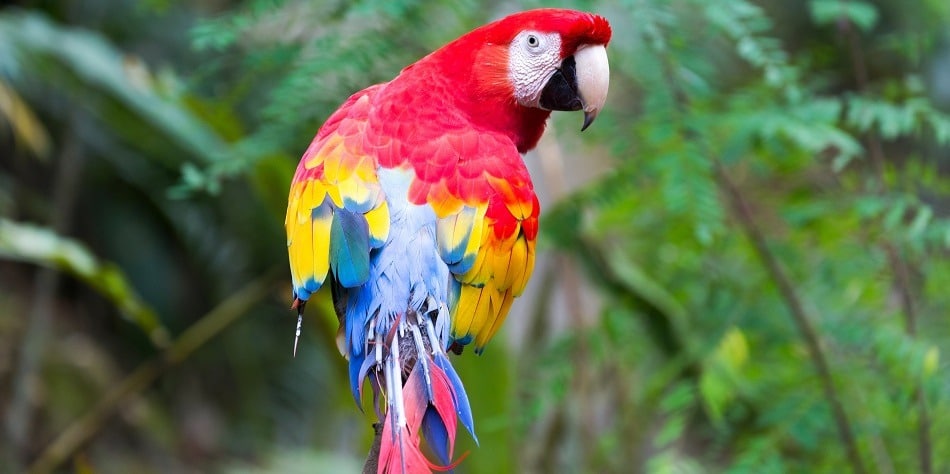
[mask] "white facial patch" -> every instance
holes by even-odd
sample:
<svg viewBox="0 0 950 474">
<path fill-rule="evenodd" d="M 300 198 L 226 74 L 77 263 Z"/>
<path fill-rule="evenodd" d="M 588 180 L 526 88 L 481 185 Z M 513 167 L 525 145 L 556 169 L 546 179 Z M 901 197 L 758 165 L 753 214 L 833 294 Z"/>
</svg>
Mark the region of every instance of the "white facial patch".
<svg viewBox="0 0 950 474">
<path fill-rule="evenodd" d="M 542 33 L 530 30 L 519 33 L 512 42 L 509 48 L 509 61 L 508 68 L 510 80 L 514 87 L 514 96 L 519 104 L 529 107 L 538 107 L 541 94 L 545 85 L 560 65 L 561 60 L 560 56 L 561 44 L 560 34 L 554 33 Z"/>
</svg>

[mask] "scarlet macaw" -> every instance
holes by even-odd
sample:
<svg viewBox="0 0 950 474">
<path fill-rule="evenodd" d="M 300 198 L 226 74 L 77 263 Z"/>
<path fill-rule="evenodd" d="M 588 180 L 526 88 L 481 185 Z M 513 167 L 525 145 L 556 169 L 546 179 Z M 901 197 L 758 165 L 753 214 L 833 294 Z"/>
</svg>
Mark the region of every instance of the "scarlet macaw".
<svg viewBox="0 0 950 474">
<path fill-rule="evenodd" d="M 552 110 L 584 111 L 583 131 L 604 105 L 610 76 L 605 48 L 612 34 L 608 21 L 599 15 L 563 9 L 541 9 L 518 13 L 473 30 L 402 70 L 394 80 L 356 92 L 326 121 L 299 162 L 291 187 L 285 222 L 299 334 L 305 302 L 327 281 L 330 286 L 340 324 L 338 343 L 349 363 L 350 387 L 359 406 L 365 379 L 369 381 L 383 427 L 378 473 L 425 472 L 440 466 L 426 459 L 420 450 L 419 429 L 444 467 L 452 458 L 458 419 L 474 437 L 472 417 L 465 389 L 445 354 L 471 343 L 479 354 L 504 321 L 514 298 L 522 293 L 533 268 L 540 206 L 521 156 L 537 145 Z"/>
</svg>

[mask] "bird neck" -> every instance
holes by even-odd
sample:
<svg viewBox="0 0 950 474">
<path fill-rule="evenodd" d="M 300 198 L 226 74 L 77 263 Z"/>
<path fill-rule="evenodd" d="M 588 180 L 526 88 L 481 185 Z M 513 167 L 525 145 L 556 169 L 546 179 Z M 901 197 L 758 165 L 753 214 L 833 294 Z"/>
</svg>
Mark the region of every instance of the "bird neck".
<svg viewBox="0 0 950 474">
<path fill-rule="evenodd" d="M 474 127 L 508 136 L 522 154 L 534 148 L 542 136 L 550 111 L 521 105 L 516 102 L 513 88 L 508 71 L 508 49 L 500 45 L 488 44 L 476 34 L 468 34 L 417 62 L 420 70 L 431 70 L 432 74 L 426 74 L 430 81 L 443 81 L 443 87 L 428 87 L 424 93 L 441 94 L 456 107 L 467 114 L 467 118 Z"/>
</svg>

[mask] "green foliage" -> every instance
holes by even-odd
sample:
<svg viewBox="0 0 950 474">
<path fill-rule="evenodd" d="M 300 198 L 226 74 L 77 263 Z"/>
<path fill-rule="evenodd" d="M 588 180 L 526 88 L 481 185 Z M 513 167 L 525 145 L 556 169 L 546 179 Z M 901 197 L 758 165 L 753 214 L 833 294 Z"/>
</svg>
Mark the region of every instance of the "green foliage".
<svg viewBox="0 0 950 474">
<path fill-rule="evenodd" d="M 931 134 L 937 145 L 950 145 L 950 116 L 935 109 L 928 99 L 921 97 L 911 97 L 901 102 L 896 102 L 873 98 L 855 96 L 848 99 L 848 108 L 845 123 L 861 132 L 876 131 L 886 140 Z"/>
<path fill-rule="evenodd" d="M 731 328 L 726 332 L 714 351 L 707 357 L 699 383 L 699 387 L 707 413 L 714 424 L 723 424 L 724 410 L 736 397 L 739 391 L 742 378 L 742 370 L 749 358 L 749 351 L 748 344 L 742 332 L 737 328 Z"/>
<path fill-rule="evenodd" d="M 304 5 L 299 2 L 274 0 L 255 0 L 227 16 L 199 25 L 193 32 L 194 46 L 200 50 L 210 49 L 222 54 L 244 54 L 247 41 L 254 46 L 236 67 L 242 72 L 238 81 L 218 85 L 233 88 L 231 95 L 239 103 L 245 100 L 260 100 L 260 97 L 243 97 L 249 93 L 263 93 L 266 98 L 254 120 L 258 124 L 235 148 L 236 155 L 201 172 L 189 170 L 188 186 L 240 173 L 265 156 L 289 153 L 285 146 L 301 136 L 313 135 L 324 119 L 349 95 L 374 83 L 389 80 L 402 68 L 449 39 L 455 32 L 474 26 L 472 4 L 464 2 L 436 5 L 413 1 L 324 2 Z M 438 24 L 428 24 L 424 31 L 406 26 L 423 22 L 428 14 L 440 17 Z M 249 87 L 252 80 L 265 87 L 263 91 Z"/>
<path fill-rule="evenodd" d="M 933 473 L 950 470 L 950 401 L 946 357 L 950 347 L 950 179 L 945 158 L 950 147 L 950 117 L 938 87 L 946 82 L 948 2 L 717 0 L 597 0 L 555 4 L 601 12 L 613 23 L 611 97 L 596 124 L 578 137 L 576 116 L 555 113 L 547 139 L 564 154 L 567 175 L 605 161 L 608 169 L 544 209 L 540 245 L 546 256 L 527 294 L 537 293 L 531 315 L 527 295 L 517 302 L 508 328 L 481 358 L 466 353 L 457 361 L 472 398 L 480 444 L 458 447 L 473 452 L 458 472 L 565 472 L 738 473 L 847 472 L 853 469 L 833 413 L 834 400 L 842 405 L 862 464 L 874 472 L 917 472 L 931 458 Z M 0 171 L 0 231 L 14 229 L 23 248 L 0 238 L 5 256 L 62 268 L 104 293 L 123 314 L 152 310 L 175 333 L 253 277 L 285 259 L 281 225 L 292 167 L 319 125 L 351 92 L 395 76 L 402 67 L 463 32 L 514 9 L 542 6 L 540 2 L 478 4 L 473 2 L 244 0 L 222 3 L 153 1 L 147 6 L 112 10 L 99 24 L 51 6 L 49 13 L 0 11 L 0 88 L 0 114 L 24 146 Z M 313 302 L 297 359 L 288 363 L 293 323 L 286 288 L 252 317 L 239 322 L 142 397 L 146 412 L 89 444 L 92 462 L 119 471 L 142 470 L 150 453 L 180 470 L 355 470 L 364 455 L 374 414 L 357 415 L 335 343 L 336 322 L 326 293 Z M 70 140 L 90 157 L 77 198 L 76 240 L 12 222 L 49 222 L 56 203 L 38 187 L 61 165 Z M 748 219 L 756 225 L 798 299 L 830 369 L 831 397 L 776 274 L 749 236 Z M 77 332 L 104 358 L 140 360 L 152 345 L 91 326 Z M 78 369 L 52 356 L 46 387 L 70 386 Z M 42 148 L 41 130 L 48 130 L 50 163 L 20 156 Z M 46 415 L 59 420 L 85 405 L 59 401 Z M 78 307 L 75 321 L 92 307 L 68 290 L 56 297 Z M 127 52 L 148 50 L 154 40 L 170 51 L 140 59 Z M 734 183 L 749 216 L 739 213 L 725 183 Z M 0 298 L 11 315 L 25 303 Z M 153 75 L 145 65 L 175 65 Z M 0 323 L 0 340 L 13 331 Z M 117 447 L 112 438 L 136 440 Z"/>
<path fill-rule="evenodd" d="M 136 325 L 159 347 L 167 346 L 169 334 L 157 318 L 154 310 L 141 300 L 121 270 L 112 263 L 101 262 L 80 243 L 57 235 L 51 230 L 23 224 L 0 218 L 0 258 L 23 261 L 51 267 L 69 274 L 85 282 L 111 301 L 130 321 Z"/>
<path fill-rule="evenodd" d="M 0 81 L 0 123 L 8 125 L 11 130 L 16 142 L 40 158 L 46 158 L 50 147 L 48 134 L 29 107 L 16 92 L 4 82 Z"/>
<path fill-rule="evenodd" d="M 666 355 L 668 346 L 652 327 L 673 325 L 694 350 L 677 351 L 669 362 L 697 369 L 662 389 L 668 396 L 630 403 L 653 403 L 659 425 L 653 439 L 658 452 L 644 461 L 651 471 L 691 471 L 690 460 L 730 472 L 786 472 L 841 471 L 850 465 L 831 419 L 830 403 L 812 370 L 811 355 L 796 334 L 783 299 L 738 227 L 712 166 L 719 159 L 752 207 L 752 217 L 769 232 L 770 248 L 787 269 L 819 331 L 864 462 L 886 462 L 899 472 L 919 469 L 917 424 L 923 421 L 913 394 L 924 383 L 931 422 L 948 417 L 946 398 L 924 375 L 938 365 L 940 347 L 947 345 L 946 304 L 925 296 L 920 285 L 948 272 L 945 212 L 948 178 L 939 168 L 939 156 L 946 153 L 946 114 L 937 108 L 911 70 L 877 78 L 868 89 L 843 92 L 828 88 L 830 71 L 815 70 L 808 49 L 791 54 L 777 37 L 765 9 L 747 2 L 634 2 L 638 23 L 632 34 L 621 26 L 612 48 L 612 64 L 622 63 L 612 82 L 636 82 L 637 114 L 611 108 L 600 131 L 619 159 L 614 170 L 556 207 L 545 220 L 548 241 L 585 262 L 607 299 L 600 332 L 611 335 L 622 329 L 608 322 L 618 310 L 642 318 L 645 329 L 622 328 L 623 345 L 647 344 Z M 860 2 L 815 2 L 811 3 L 815 27 L 835 26 L 844 17 L 866 32 L 877 26 L 877 8 Z M 670 382 L 667 374 L 641 353 L 637 361 L 638 380 Z M 678 311 L 655 311 L 649 287 L 665 288 Z M 889 248 L 915 273 L 904 285 L 886 254 Z M 643 275 L 651 287 L 617 286 L 610 275 Z M 924 327 L 917 337 L 904 332 L 911 316 Z M 903 292 L 914 301 L 914 315 L 895 301 Z M 938 471 L 941 457 L 937 441 L 931 454 Z M 695 444 L 714 447 L 695 453 L 683 448 Z M 723 44 L 731 45 L 733 57 L 722 58 Z M 930 428 L 931 442 L 940 437 L 936 428 Z M 736 75 L 743 68 L 758 74 Z M 604 366 L 594 373 L 612 373 Z"/>
<path fill-rule="evenodd" d="M 275 453 L 272 462 L 268 462 L 268 468 L 253 465 L 237 466 L 224 470 L 228 474 L 262 474 L 275 472 L 292 473 L 321 472 L 358 472 L 362 466 L 359 460 L 345 457 L 331 453 L 315 453 L 289 450 Z"/>
<path fill-rule="evenodd" d="M 811 0 L 809 4 L 810 13 L 815 24 L 825 26 L 830 25 L 835 26 L 843 20 L 847 20 L 866 32 L 872 30 L 878 21 L 878 12 L 874 5 L 861 1 L 850 1 L 844 2 L 832 0 Z"/>
<path fill-rule="evenodd" d="M 78 104 L 85 106 L 109 127 L 135 146 L 146 148 L 157 139 L 170 140 L 179 152 L 196 159 L 210 161 L 224 154 L 224 144 L 208 127 L 185 110 L 165 98 L 144 67 L 111 46 L 101 36 L 91 32 L 59 27 L 40 15 L 22 12 L 6 14 L 0 20 L 0 43 L 4 43 L 8 54 L 3 67 L 13 81 L 28 82 L 24 87 L 33 88 L 40 86 L 55 89 L 73 97 Z"/>
</svg>

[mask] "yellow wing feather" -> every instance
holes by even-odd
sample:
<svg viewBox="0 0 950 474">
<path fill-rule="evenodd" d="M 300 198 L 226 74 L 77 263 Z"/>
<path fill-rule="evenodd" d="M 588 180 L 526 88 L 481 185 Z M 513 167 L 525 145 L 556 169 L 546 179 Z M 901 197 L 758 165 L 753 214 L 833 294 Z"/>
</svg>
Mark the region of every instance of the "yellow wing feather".
<svg viewBox="0 0 950 474">
<path fill-rule="evenodd" d="M 351 100 L 337 112 L 350 115 L 334 123 L 334 117 L 327 121 L 336 125 L 329 131 L 322 131 L 314 140 L 298 167 L 290 192 L 289 204 L 285 224 L 288 237 L 288 250 L 294 287 L 297 296 L 305 300 L 322 285 L 330 269 L 330 248 L 331 228 L 336 210 L 345 209 L 363 215 L 367 223 L 371 246 L 378 247 L 387 240 L 390 228 L 389 210 L 377 177 L 377 161 L 373 156 L 349 144 L 362 142 L 362 140 L 348 140 L 344 133 L 363 133 L 370 97 L 364 95 Z"/>
</svg>

